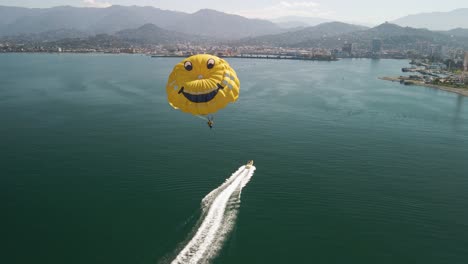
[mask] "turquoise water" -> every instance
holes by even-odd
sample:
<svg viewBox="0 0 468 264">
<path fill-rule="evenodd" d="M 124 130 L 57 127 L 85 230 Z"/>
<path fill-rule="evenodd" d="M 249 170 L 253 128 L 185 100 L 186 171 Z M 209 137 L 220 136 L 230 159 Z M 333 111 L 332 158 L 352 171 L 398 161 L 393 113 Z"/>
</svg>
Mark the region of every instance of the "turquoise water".
<svg viewBox="0 0 468 264">
<path fill-rule="evenodd" d="M 214 130 L 210 131 L 202 120 L 172 109 L 166 102 L 165 82 L 177 58 L 152 58 L 145 56 L 0 54 L 0 177 L 2 248 L 0 263 L 156 263 L 171 260 L 180 246 L 196 228 L 201 212 L 200 201 L 249 159 L 255 159 L 256 170 L 248 185 L 243 189 L 236 222 L 213 263 L 467 263 L 468 253 L 468 99 L 455 94 L 424 87 L 410 87 L 376 79 L 380 76 L 399 75 L 407 60 L 342 60 L 337 62 L 237 59 L 228 59 L 241 80 L 241 95 L 239 101 L 216 114 Z"/>
</svg>

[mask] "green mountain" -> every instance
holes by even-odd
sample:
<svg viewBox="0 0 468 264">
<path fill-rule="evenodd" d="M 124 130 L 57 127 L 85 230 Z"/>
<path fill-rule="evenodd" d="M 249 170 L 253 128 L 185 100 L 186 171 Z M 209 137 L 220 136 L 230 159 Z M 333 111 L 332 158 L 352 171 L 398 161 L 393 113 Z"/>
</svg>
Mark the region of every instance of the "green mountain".
<svg viewBox="0 0 468 264">
<path fill-rule="evenodd" d="M 152 44 L 172 44 L 182 42 L 198 41 L 202 38 L 196 36 L 165 30 L 152 24 L 147 24 L 135 29 L 129 29 L 120 31 L 114 34 L 114 36 L 122 40 L 122 41 L 145 45 Z"/>
<path fill-rule="evenodd" d="M 281 47 L 327 48 L 325 49 L 341 48 L 344 43 L 353 43 L 356 47 L 369 48 L 373 39 L 381 39 L 384 49 L 416 49 L 421 43 L 445 45 L 451 47 L 468 47 L 468 38 L 462 34 L 466 31 L 457 31 L 457 35 L 450 35 L 446 32 L 436 32 L 425 29 L 419 29 L 407 27 L 403 27 L 389 23 L 385 23 L 370 29 L 359 26 L 336 22 L 326 23 L 294 32 L 243 39 L 234 43 L 237 45 L 261 45 Z"/>
<path fill-rule="evenodd" d="M 192 35 L 166 30 L 152 24 L 147 24 L 134 29 L 128 29 L 119 31 L 114 34 L 99 34 L 90 36 L 82 35 L 78 35 L 78 31 L 66 30 L 61 31 L 63 38 L 46 38 L 53 33 L 49 32 L 38 34 L 29 34 L 3 38 L 2 40 L 24 44 L 27 46 L 60 47 L 67 49 L 82 48 L 80 49 L 114 48 L 145 47 L 156 45 L 170 45 L 180 43 L 189 43 L 193 44 L 206 43 L 212 41 L 201 36 Z"/>
<path fill-rule="evenodd" d="M 457 28 L 450 30 L 446 31 L 442 31 L 439 33 L 445 34 L 451 36 L 463 37 L 468 38 L 468 28 Z"/>
<path fill-rule="evenodd" d="M 52 30 L 40 33 L 23 34 L 12 36 L 0 37 L 0 40 L 12 42 L 24 43 L 27 42 L 34 42 L 39 43 L 56 41 L 64 39 L 81 39 L 86 38 L 90 36 L 88 33 L 74 29 L 58 29 L 56 30 Z"/>
<path fill-rule="evenodd" d="M 229 14 L 209 9 L 202 9 L 195 13 L 189 15 L 178 20 L 176 24 L 167 27 L 167 29 L 188 34 L 205 36 L 214 39 L 226 39 L 230 40 L 242 38 L 242 37 L 255 36 L 285 32 L 279 26 L 269 21 L 257 19 L 249 19 L 241 16 Z"/>
<path fill-rule="evenodd" d="M 305 28 L 301 30 L 283 33 L 282 34 L 270 35 L 256 37 L 250 38 L 245 38 L 238 41 L 237 44 L 250 45 L 261 45 L 284 46 L 294 46 L 300 43 L 306 43 L 310 42 L 314 40 L 325 38 L 342 34 L 347 33 L 354 32 L 367 29 L 366 27 L 348 24 L 340 22 L 330 22 L 326 23 L 323 23 L 316 26 L 310 27 Z"/>
</svg>

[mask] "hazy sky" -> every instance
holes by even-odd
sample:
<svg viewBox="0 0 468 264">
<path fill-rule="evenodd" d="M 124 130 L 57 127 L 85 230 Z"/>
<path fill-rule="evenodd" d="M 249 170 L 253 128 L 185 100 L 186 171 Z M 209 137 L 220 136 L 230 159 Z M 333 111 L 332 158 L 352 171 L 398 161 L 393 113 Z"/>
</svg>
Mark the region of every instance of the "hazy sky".
<svg viewBox="0 0 468 264">
<path fill-rule="evenodd" d="M 378 24 L 398 18 L 406 15 L 424 12 L 449 11 L 459 8 L 468 8 L 468 0 L 387 0 L 383 1 L 377 0 L 315 0 L 311 1 L 305 0 L 195 0 L 0 0 L 0 5 L 30 7 L 50 7 L 63 5 L 105 7 L 112 5 L 127 5 L 152 6 L 164 9 L 181 11 L 191 13 L 204 8 L 208 8 L 252 18 L 272 18 L 292 15 L 297 16 L 318 17 L 348 22 L 358 22 L 364 24 Z"/>
</svg>

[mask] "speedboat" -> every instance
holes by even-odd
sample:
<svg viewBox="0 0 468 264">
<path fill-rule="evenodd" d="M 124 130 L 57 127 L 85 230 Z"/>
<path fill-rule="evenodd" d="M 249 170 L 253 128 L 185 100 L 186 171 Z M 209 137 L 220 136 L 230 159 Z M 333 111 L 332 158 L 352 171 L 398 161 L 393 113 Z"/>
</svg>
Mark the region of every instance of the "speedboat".
<svg viewBox="0 0 468 264">
<path fill-rule="evenodd" d="M 253 166 L 254 162 L 253 160 L 249 160 L 246 165 L 247 168 L 251 168 L 249 167 Z"/>
</svg>

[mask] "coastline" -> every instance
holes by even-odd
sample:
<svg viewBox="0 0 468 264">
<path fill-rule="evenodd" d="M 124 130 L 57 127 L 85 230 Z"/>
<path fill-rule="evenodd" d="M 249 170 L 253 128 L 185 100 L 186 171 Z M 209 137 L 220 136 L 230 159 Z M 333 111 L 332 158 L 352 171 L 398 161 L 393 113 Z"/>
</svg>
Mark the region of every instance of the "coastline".
<svg viewBox="0 0 468 264">
<path fill-rule="evenodd" d="M 190 54 L 178 55 L 174 54 L 168 55 L 162 55 L 146 53 L 141 53 L 137 52 L 133 53 L 119 52 L 86 51 L 63 51 L 61 52 L 0 52 L 0 54 L 92 54 L 115 55 L 133 55 L 148 56 L 152 58 L 185 58 L 192 55 Z M 330 57 L 326 56 L 319 56 L 305 57 L 295 56 L 281 55 L 270 54 L 266 55 L 217 55 L 218 57 L 223 58 L 253 59 L 259 59 L 282 60 L 292 60 L 315 61 L 326 61 L 330 62 L 335 61 L 339 61 L 341 58 Z"/>
<path fill-rule="evenodd" d="M 445 91 L 459 94 L 464 96 L 468 96 L 468 89 L 460 88 L 449 87 L 445 86 L 430 84 L 425 83 L 421 81 L 411 80 L 406 80 L 408 81 L 404 83 L 407 85 L 411 85 L 420 86 L 438 89 Z M 378 79 L 390 81 L 395 82 L 400 82 L 405 79 L 400 78 L 402 77 L 378 77 Z"/>
</svg>

